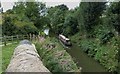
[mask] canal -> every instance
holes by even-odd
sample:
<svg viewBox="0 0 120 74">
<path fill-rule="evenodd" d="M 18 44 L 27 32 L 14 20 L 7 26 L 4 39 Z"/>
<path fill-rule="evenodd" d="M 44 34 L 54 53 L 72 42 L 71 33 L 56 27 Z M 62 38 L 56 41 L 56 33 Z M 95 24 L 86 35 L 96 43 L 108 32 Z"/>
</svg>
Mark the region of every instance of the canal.
<svg viewBox="0 0 120 74">
<path fill-rule="evenodd" d="M 85 53 L 77 46 L 74 44 L 73 45 L 71 48 L 65 48 L 66 51 L 70 54 L 73 59 L 77 64 L 78 67 L 82 67 L 82 72 L 107 72 L 104 67 L 100 64 L 98 63 L 100 62 L 98 62 L 92 58 L 90 57 Z"/>
</svg>

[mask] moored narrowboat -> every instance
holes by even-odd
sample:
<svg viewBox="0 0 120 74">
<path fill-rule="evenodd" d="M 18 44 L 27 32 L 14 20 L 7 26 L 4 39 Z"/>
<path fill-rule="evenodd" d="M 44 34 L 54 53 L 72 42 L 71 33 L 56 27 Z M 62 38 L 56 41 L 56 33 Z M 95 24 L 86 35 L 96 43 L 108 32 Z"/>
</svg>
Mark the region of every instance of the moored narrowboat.
<svg viewBox="0 0 120 74">
<path fill-rule="evenodd" d="M 68 46 L 72 46 L 72 42 L 71 44 L 70 39 L 66 38 L 64 35 L 60 34 L 59 36 L 59 40 L 65 45 Z"/>
</svg>

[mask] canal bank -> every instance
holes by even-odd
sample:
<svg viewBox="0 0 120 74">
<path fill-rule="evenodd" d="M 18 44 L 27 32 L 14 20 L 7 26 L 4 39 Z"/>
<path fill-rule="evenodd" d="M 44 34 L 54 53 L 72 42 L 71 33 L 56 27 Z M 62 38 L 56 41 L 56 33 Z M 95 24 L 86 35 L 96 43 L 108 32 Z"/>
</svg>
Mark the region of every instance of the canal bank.
<svg viewBox="0 0 120 74">
<path fill-rule="evenodd" d="M 88 57 L 88 55 L 82 51 L 79 47 L 74 44 L 73 43 L 72 47 L 68 48 L 65 48 L 65 49 L 71 56 L 77 64 L 78 67 L 82 67 L 82 72 L 107 72 L 104 67 L 100 64 L 98 63 L 100 62 L 98 62 L 92 58 L 90 57 Z"/>
</svg>

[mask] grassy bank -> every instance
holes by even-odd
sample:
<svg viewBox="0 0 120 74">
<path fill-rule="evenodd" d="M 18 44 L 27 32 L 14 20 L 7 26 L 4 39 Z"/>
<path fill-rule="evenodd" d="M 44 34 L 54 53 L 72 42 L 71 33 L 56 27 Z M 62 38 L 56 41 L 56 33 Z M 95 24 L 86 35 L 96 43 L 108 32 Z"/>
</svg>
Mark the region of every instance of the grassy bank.
<svg viewBox="0 0 120 74">
<path fill-rule="evenodd" d="M 107 70 L 111 72 L 111 71 L 115 72 L 113 71 L 117 71 L 118 67 L 118 53 L 119 47 L 120 41 L 119 43 L 120 39 L 118 36 L 115 36 L 109 40 L 106 44 L 101 44 L 101 40 L 98 38 L 86 38 L 85 36 L 78 34 L 74 35 L 72 38 L 71 36 L 72 42 L 73 42 L 77 44 L 80 48 L 81 49 L 88 54 L 88 56 L 92 57 L 105 67 Z"/>
<path fill-rule="evenodd" d="M 52 72 L 79 72 L 80 71 L 76 65 L 73 61 L 71 57 L 63 48 L 59 43 L 57 39 L 55 38 L 46 38 L 45 41 L 40 43 L 41 42 L 37 42 L 36 44 L 36 48 L 39 54 L 40 55 L 43 62 L 46 67 Z"/>
<path fill-rule="evenodd" d="M 17 44 L 10 44 L 12 45 L 3 46 L 2 49 L 2 71 L 4 72 L 5 71 L 7 67 L 10 62 L 12 56 L 15 48 L 16 48 Z"/>
</svg>

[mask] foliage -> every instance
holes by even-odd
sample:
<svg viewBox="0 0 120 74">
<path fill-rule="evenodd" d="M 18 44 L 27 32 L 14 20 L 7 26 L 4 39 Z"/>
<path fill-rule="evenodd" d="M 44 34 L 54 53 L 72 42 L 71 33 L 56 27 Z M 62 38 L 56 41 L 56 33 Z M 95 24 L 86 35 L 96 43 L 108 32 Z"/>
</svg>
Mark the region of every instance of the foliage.
<svg viewBox="0 0 120 74">
<path fill-rule="evenodd" d="M 63 29 L 63 34 L 66 35 L 73 35 L 77 33 L 78 31 L 78 23 L 75 13 L 76 15 L 75 11 L 71 11 L 73 10 L 69 11 L 65 18 L 64 24 L 63 27 L 64 31 Z"/>
<path fill-rule="evenodd" d="M 80 48 L 81 49 L 88 54 L 88 56 L 92 57 L 105 67 L 108 71 L 112 72 L 117 71 L 118 67 L 118 58 L 119 46 L 120 48 L 119 44 L 119 40 L 120 38 L 116 36 L 110 39 L 110 41 L 109 41 L 104 45 L 105 44 L 100 44 L 101 40 L 98 38 L 93 38 L 89 39 L 91 38 L 78 37 L 79 36 L 81 35 L 79 34 L 77 34 L 71 38 L 72 40 L 72 41 L 76 42 L 76 43 Z M 78 38 L 76 38 L 77 36 Z"/>
<path fill-rule="evenodd" d="M 38 52 L 41 57 L 44 64 L 51 72 L 74 72 L 79 71 L 76 65 L 71 58 L 69 54 L 65 51 L 64 50 L 60 45 L 61 44 L 58 44 L 57 40 L 54 38 L 48 38 L 42 43 L 38 43 L 40 42 L 36 43 L 36 48 Z M 44 46 L 49 44 L 51 44 L 55 45 L 55 48 L 51 49 L 50 48 L 46 48 L 46 46 Z M 66 60 L 67 59 L 69 60 Z"/>
<path fill-rule="evenodd" d="M 63 4 L 61 5 L 57 5 L 59 6 L 49 8 L 48 11 L 48 15 L 47 16 L 49 17 L 50 21 L 50 25 L 51 27 L 50 28 L 54 31 L 56 31 L 54 32 L 58 34 L 63 32 L 62 29 L 63 29 L 63 25 L 65 18 L 66 13 L 68 9 L 69 8 L 65 5 Z"/>
<path fill-rule="evenodd" d="M 80 38 L 80 34 L 77 34 L 77 36 L 73 37 L 74 41 L 76 41 L 78 45 L 79 45 L 81 49 L 85 51 L 89 56 L 94 58 L 100 62 L 100 64 L 102 64 L 107 70 L 111 72 L 111 71 L 114 72 L 119 71 L 119 65 L 118 67 L 119 61 L 118 63 L 119 57 L 118 59 L 119 55 L 119 52 L 118 54 L 120 46 L 118 45 L 120 44 L 119 41 L 120 37 L 119 39 L 119 34 L 118 35 L 117 31 L 119 32 L 119 25 L 116 25 L 119 23 L 118 19 L 119 15 L 117 11 L 120 11 L 115 9 L 119 9 L 117 5 L 120 3 L 111 3 L 110 5 L 112 6 L 108 7 L 106 11 L 102 15 L 99 20 L 99 24 L 96 24 L 93 29 L 94 29 L 93 33 L 91 34 L 94 34 L 95 38 L 85 38 L 83 34 Z M 80 25 L 83 20 L 83 19 L 81 16 L 80 22 L 81 20 Z M 112 11 L 113 9 L 114 11 L 114 12 Z M 85 5 L 84 7 L 86 7 Z"/>
<path fill-rule="evenodd" d="M 5 20 L 2 26 L 2 28 L 3 32 L 2 30 L 3 35 L 13 35 L 14 34 L 13 30 L 14 32 L 15 27 L 13 23 L 11 18 L 9 17 L 5 17 Z"/>
<path fill-rule="evenodd" d="M 10 35 L 11 36 L 12 35 L 25 34 L 31 33 L 34 34 L 32 33 L 37 34 L 38 32 L 38 30 L 37 29 L 32 22 L 30 22 L 28 18 L 24 16 L 19 17 L 19 15 L 15 14 L 17 15 L 9 14 L 4 14 L 4 19 L 3 17 L 4 20 L 2 26 L 2 35 Z"/>
<path fill-rule="evenodd" d="M 23 2 L 17 2 L 16 2 L 14 7 L 13 5 L 13 10 L 12 10 L 14 14 L 21 14 L 21 15 L 25 14 L 25 3 Z"/>
<path fill-rule="evenodd" d="M 105 46 L 104 45 L 102 46 L 98 46 L 97 49 L 98 50 L 95 56 L 96 59 L 110 71 L 117 71 L 118 63 L 118 57 L 117 59 L 118 55 L 118 48 L 119 50 L 118 44 L 116 40 L 116 38 L 112 38 L 110 42 Z"/>
<path fill-rule="evenodd" d="M 33 22 L 35 26 L 40 28 L 41 23 L 40 25 L 38 22 L 40 21 L 40 12 L 39 8 L 40 10 L 39 5 L 37 2 L 26 2 L 26 10 L 25 14 L 30 20 L 31 21 Z"/>
<path fill-rule="evenodd" d="M 89 34 L 93 33 L 91 32 L 95 30 L 93 29 L 95 25 L 97 25 L 99 22 L 99 18 L 102 14 L 102 13 L 105 8 L 105 3 L 107 2 L 81 2 L 79 8 L 79 13 L 78 17 L 79 15 L 79 20 L 80 30 L 84 30 L 81 32 L 84 32 L 88 34 Z"/>
<path fill-rule="evenodd" d="M 107 17 L 109 20 L 110 24 L 114 27 L 116 31 L 120 34 L 120 20 L 119 22 L 120 18 L 119 19 L 120 15 L 120 2 L 115 2 L 111 3 L 111 4 L 107 11 Z"/>
<path fill-rule="evenodd" d="M 84 51 L 91 57 L 92 57 L 98 61 L 109 71 L 112 72 L 117 72 L 118 68 L 118 63 L 119 57 L 118 59 L 119 53 L 119 39 L 120 39 L 119 36 L 119 20 L 118 22 L 119 18 L 119 2 L 111 3 L 106 8 L 108 9 L 104 10 L 104 14 L 103 11 L 104 7 L 105 9 L 105 3 L 101 2 L 100 3 L 96 3 L 82 2 L 79 7 L 78 13 L 79 19 L 78 17 L 80 30 L 79 33 L 72 37 L 71 39 Z M 86 39 L 86 35 L 91 36 L 91 35 L 94 37 L 87 37 Z M 97 9 L 95 8 L 99 8 Z M 100 8 L 100 11 L 99 9 Z"/>
<path fill-rule="evenodd" d="M 22 34 L 26 34 L 31 33 L 38 34 L 38 30 L 41 29 L 43 29 L 43 26 L 49 23 L 49 21 L 44 19 L 48 18 L 46 16 L 45 18 L 46 12 L 46 7 L 44 3 L 38 2 L 37 2 L 33 0 L 35 2 L 25 2 L 27 1 L 23 2 L 19 1 L 18 3 L 17 1 L 13 7 L 13 9 L 7 10 L 3 15 L 3 25 L 2 23 L 3 31 L 3 35 L 9 35 Z"/>
</svg>

